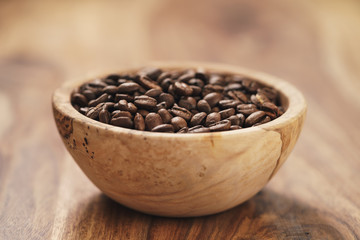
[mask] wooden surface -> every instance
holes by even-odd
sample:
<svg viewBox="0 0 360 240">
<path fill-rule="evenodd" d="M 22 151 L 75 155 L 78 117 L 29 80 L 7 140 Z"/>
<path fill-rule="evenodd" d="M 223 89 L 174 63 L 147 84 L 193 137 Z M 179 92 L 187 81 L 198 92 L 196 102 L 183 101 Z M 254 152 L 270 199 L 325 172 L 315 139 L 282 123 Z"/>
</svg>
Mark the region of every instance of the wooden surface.
<svg viewBox="0 0 360 240">
<path fill-rule="evenodd" d="M 0 239 L 360 239 L 360 223 L 360 80 L 360 2 L 355 0 L 343 0 L 287 1 L 283 0 L 255 1 L 219 1 L 168 1 L 162 0 L 140 1 L 54 1 L 0 1 Z M 303 92 L 309 104 L 307 117 L 302 134 L 292 154 L 278 173 L 262 191 L 249 201 L 226 212 L 208 217 L 180 219 L 155 217 L 130 210 L 110 200 L 90 183 L 66 151 L 55 128 L 50 103 L 51 94 L 65 79 L 83 75 L 90 70 L 136 65 L 150 60 L 200 60 L 235 64 L 267 72 L 288 80 Z"/>
</svg>

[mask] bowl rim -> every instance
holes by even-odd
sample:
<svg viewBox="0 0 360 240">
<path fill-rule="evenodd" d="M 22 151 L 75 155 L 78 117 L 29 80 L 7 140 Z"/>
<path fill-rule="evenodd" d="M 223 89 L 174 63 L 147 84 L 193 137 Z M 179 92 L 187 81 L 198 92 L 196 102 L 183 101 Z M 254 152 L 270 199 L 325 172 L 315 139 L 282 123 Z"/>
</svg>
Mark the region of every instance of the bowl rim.
<svg viewBox="0 0 360 240">
<path fill-rule="evenodd" d="M 277 130 L 291 123 L 307 112 L 307 105 L 303 94 L 293 85 L 279 78 L 259 71 L 251 70 L 246 68 L 228 64 L 203 62 L 185 61 L 177 62 L 167 61 L 165 62 L 151 62 L 147 64 L 143 64 L 133 67 L 124 67 L 111 71 L 101 71 L 94 73 L 88 74 L 81 79 L 69 80 L 65 81 L 60 87 L 55 90 L 52 96 L 52 106 L 63 115 L 76 122 L 90 126 L 96 129 L 109 131 L 115 134 L 123 134 L 149 138 L 174 138 L 174 136 L 179 139 L 183 138 L 185 139 L 197 137 L 202 138 L 210 136 L 213 137 L 221 137 L 247 134 L 253 132 Z M 76 110 L 72 105 L 70 101 L 70 96 L 71 92 L 82 84 L 96 78 L 108 75 L 112 73 L 118 73 L 135 71 L 145 67 L 158 67 L 164 69 L 175 69 L 202 68 L 206 70 L 242 75 L 256 80 L 269 86 L 273 87 L 287 98 L 288 102 L 287 110 L 279 117 L 266 123 L 256 126 L 229 131 L 212 132 L 202 133 L 189 133 L 183 134 L 142 131 L 115 126 L 98 121 L 87 117 Z"/>
</svg>

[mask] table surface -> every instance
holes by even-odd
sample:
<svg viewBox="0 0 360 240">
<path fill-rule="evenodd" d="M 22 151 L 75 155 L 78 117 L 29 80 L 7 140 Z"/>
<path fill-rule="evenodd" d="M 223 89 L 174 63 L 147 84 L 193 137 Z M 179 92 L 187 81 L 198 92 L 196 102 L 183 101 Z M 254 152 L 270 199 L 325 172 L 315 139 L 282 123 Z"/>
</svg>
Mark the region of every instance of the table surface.
<svg viewBox="0 0 360 240">
<path fill-rule="evenodd" d="M 143 1 L 0 1 L 0 239 L 360 239 L 360 43 L 360 2 L 355 0 L 287 1 L 283 0 L 255 1 L 248 0 L 172 1 L 159 0 Z M 104 196 L 85 176 L 66 151 L 56 130 L 52 115 L 50 101 L 52 92 L 66 80 L 80 76 L 94 70 L 117 68 L 143 64 L 153 60 L 194 60 L 234 64 L 270 73 L 287 80 L 299 88 L 304 94 L 308 103 L 308 112 L 303 131 L 294 150 L 280 171 L 262 191 L 245 203 L 225 212 L 210 216 L 193 218 L 166 218 L 147 215 L 123 207 Z"/>
</svg>

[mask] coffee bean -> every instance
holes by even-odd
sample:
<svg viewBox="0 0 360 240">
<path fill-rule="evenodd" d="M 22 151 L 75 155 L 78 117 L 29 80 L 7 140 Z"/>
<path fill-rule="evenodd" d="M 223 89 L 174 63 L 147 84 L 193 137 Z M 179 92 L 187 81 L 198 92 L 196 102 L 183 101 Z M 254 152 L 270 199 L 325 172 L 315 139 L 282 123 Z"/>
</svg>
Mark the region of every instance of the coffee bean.
<svg viewBox="0 0 360 240">
<path fill-rule="evenodd" d="M 207 113 L 207 114 L 211 112 L 211 108 L 208 102 L 207 101 L 202 99 L 203 100 L 199 100 L 197 104 L 197 109 L 201 112 L 203 112 Z"/>
<path fill-rule="evenodd" d="M 165 71 L 161 73 L 157 79 L 157 82 L 160 83 L 165 79 L 169 78 L 170 80 L 172 75 L 171 72 L 170 72 Z"/>
<path fill-rule="evenodd" d="M 275 101 L 278 95 L 277 91 L 275 89 L 267 87 L 263 87 L 265 88 L 259 88 L 256 92 L 264 95 L 271 101 Z"/>
<path fill-rule="evenodd" d="M 229 130 L 231 126 L 231 122 L 228 120 L 223 120 L 221 121 L 220 121 L 210 125 L 210 127 L 209 125 L 210 131 L 224 131 Z"/>
<path fill-rule="evenodd" d="M 103 90 L 105 93 L 110 94 L 116 94 L 118 92 L 118 88 L 117 86 L 109 85 L 110 86 L 106 86 Z"/>
<path fill-rule="evenodd" d="M 163 122 L 163 123 L 167 124 L 170 123 L 170 122 L 173 117 L 168 110 L 164 109 L 160 109 L 159 111 L 158 109 L 158 114 L 160 115 Z"/>
<path fill-rule="evenodd" d="M 103 80 L 105 84 L 106 83 L 108 85 L 117 86 L 118 85 L 117 80 L 109 79 L 105 79 Z"/>
<path fill-rule="evenodd" d="M 237 112 L 240 113 L 245 114 L 243 115 L 247 116 L 259 110 L 257 109 L 256 105 L 252 104 L 241 104 L 237 106 Z"/>
<path fill-rule="evenodd" d="M 231 125 L 230 130 L 236 130 L 241 129 L 241 127 L 237 125 Z"/>
<path fill-rule="evenodd" d="M 209 84 L 216 85 L 224 85 L 225 83 L 225 79 L 219 75 L 215 74 L 211 74 L 209 78 Z"/>
<path fill-rule="evenodd" d="M 113 118 L 110 120 L 110 124 L 121 127 L 128 128 L 132 128 L 133 124 L 133 121 L 128 117 L 120 117 L 116 118 Z"/>
<path fill-rule="evenodd" d="M 220 108 L 223 109 L 232 108 L 236 108 L 238 104 L 239 106 L 240 102 L 241 101 L 235 100 L 220 100 L 219 103 L 218 102 Z"/>
<path fill-rule="evenodd" d="M 141 76 L 137 81 L 137 83 L 144 87 L 146 89 L 157 89 L 162 90 L 162 89 L 157 83 L 147 76 Z"/>
<path fill-rule="evenodd" d="M 143 117 L 140 113 L 136 113 L 136 114 L 134 118 L 134 128 L 137 130 L 141 130 L 141 131 L 145 130 L 145 122 Z"/>
<path fill-rule="evenodd" d="M 119 85 L 118 89 L 118 93 L 126 94 L 128 93 L 132 93 L 138 90 L 139 90 L 140 87 L 139 84 L 132 82 L 126 82 Z"/>
<path fill-rule="evenodd" d="M 218 107 L 213 107 L 211 110 L 211 112 L 220 112 L 220 108 Z"/>
<path fill-rule="evenodd" d="M 241 127 L 245 126 L 244 125 L 245 120 L 245 116 L 242 114 L 240 113 L 235 115 L 238 117 L 239 117 L 239 122 L 240 120 L 239 125 Z"/>
<path fill-rule="evenodd" d="M 79 108 L 79 112 L 84 115 L 86 115 L 86 114 L 89 110 L 89 108 L 87 107 L 81 107 L 83 108 Z"/>
<path fill-rule="evenodd" d="M 162 74 L 162 70 L 158 68 L 152 67 L 147 67 L 145 68 L 140 70 L 138 74 L 141 75 L 145 75 L 155 81 L 156 81 L 158 77 Z"/>
<path fill-rule="evenodd" d="M 193 70 L 189 70 L 185 72 L 185 73 L 178 77 L 178 81 L 181 82 L 186 82 L 195 77 L 195 72 Z"/>
<path fill-rule="evenodd" d="M 174 91 L 177 95 L 182 96 L 188 96 L 192 95 L 193 90 L 190 86 L 183 82 L 175 82 L 174 85 Z"/>
<path fill-rule="evenodd" d="M 278 113 L 279 115 L 279 110 L 277 106 L 274 103 L 270 102 L 265 102 L 260 106 L 260 110 L 261 109 L 264 111 L 270 112 L 275 114 L 275 117 Z"/>
<path fill-rule="evenodd" d="M 207 82 L 207 78 L 205 69 L 199 68 L 198 68 L 195 73 L 195 78 L 198 79 L 199 79 L 205 82 L 206 80 Z"/>
<path fill-rule="evenodd" d="M 156 99 L 145 95 L 143 95 L 141 96 L 135 97 L 135 98 L 134 102 L 137 107 L 149 110 L 153 109 L 157 104 L 157 103 Z"/>
<path fill-rule="evenodd" d="M 206 100 L 210 106 L 211 107 L 213 107 L 217 105 L 222 98 L 223 96 L 222 94 L 215 92 L 214 92 L 207 94 L 204 98 L 204 100 Z"/>
<path fill-rule="evenodd" d="M 117 112 L 111 116 L 114 118 L 123 117 L 127 117 L 131 119 L 133 118 L 132 114 L 128 111 L 124 111 L 119 110 L 115 111 L 112 113 Z"/>
<path fill-rule="evenodd" d="M 270 120 L 272 119 L 268 116 L 264 117 L 266 118 L 262 118 L 264 119 L 260 121 L 253 125 L 256 126 L 272 121 Z"/>
<path fill-rule="evenodd" d="M 202 89 L 200 87 L 191 85 L 189 86 L 192 88 L 193 92 L 192 91 L 192 96 L 199 96 L 201 93 Z"/>
<path fill-rule="evenodd" d="M 240 124 L 240 120 L 238 116 L 236 115 L 234 115 L 227 118 L 227 121 L 228 119 L 231 123 L 231 125 L 239 125 Z"/>
<path fill-rule="evenodd" d="M 191 118 L 190 122 L 190 126 L 192 127 L 198 125 L 202 125 L 204 123 L 207 116 L 208 115 L 204 112 L 201 112 L 196 114 Z"/>
<path fill-rule="evenodd" d="M 205 121 L 205 126 L 208 126 L 215 123 L 220 121 L 221 120 L 221 116 L 220 113 L 216 112 L 211 112 L 213 113 L 208 114 Z"/>
<path fill-rule="evenodd" d="M 158 89 L 151 89 L 147 91 L 147 93 L 146 91 L 144 95 L 154 98 L 157 98 L 162 92 L 162 90 Z"/>
<path fill-rule="evenodd" d="M 266 115 L 264 111 L 258 111 L 256 112 L 255 112 L 249 115 L 245 120 L 245 127 L 249 127 L 252 126 L 257 123 L 264 119 Z"/>
<path fill-rule="evenodd" d="M 198 125 L 196 126 L 195 126 L 191 128 L 188 129 L 188 132 L 191 133 L 203 133 L 210 132 L 210 128 L 202 126 L 203 125 Z"/>
<path fill-rule="evenodd" d="M 214 92 L 221 93 L 221 95 L 224 91 L 224 87 L 219 85 L 215 85 L 209 84 L 203 87 L 202 96 L 205 96 L 210 93 Z"/>
<path fill-rule="evenodd" d="M 92 100 L 88 103 L 89 107 L 94 107 L 98 105 L 100 103 L 106 102 L 108 99 L 109 95 L 106 93 L 103 94 L 99 97 L 93 100 Z"/>
<path fill-rule="evenodd" d="M 103 109 L 99 112 L 99 121 L 105 123 L 109 123 L 111 114 L 107 111 L 108 110 Z"/>
<path fill-rule="evenodd" d="M 191 119 L 192 115 L 192 113 L 186 109 L 178 106 L 173 106 L 173 107 L 170 111 L 174 116 L 178 116 L 183 118 L 187 121 L 189 121 Z"/>
<path fill-rule="evenodd" d="M 150 131 L 155 132 L 167 132 L 172 133 L 174 132 L 174 128 L 173 125 L 169 124 L 162 124 L 160 125 L 159 125 L 155 127 Z"/>
<path fill-rule="evenodd" d="M 134 97 L 130 95 L 126 94 L 116 94 L 114 100 L 115 102 L 119 102 L 121 100 L 125 100 L 129 102 L 133 101 L 134 99 Z"/>
<path fill-rule="evenodd" d="M 93 91 L 89 90 L 84 90 L 82 93 L 86 98 L 89 102 L 90 101 L 96 98 L 96 95 Z"/>
<path fill-rule="evenodd" d="M 231 91 L 227 92 L 228 96 L 235 100 L 237 100 L 243 103 L 247 103 L 248 102 L 248 98 L 247 97 L 243 92 L 239 91 Z"/>
<path fill-rule="evenodd" d="M 167 105 L 166 106 L 166 102 L 161 102 L 156 105 L 156 110 L 159 111 L 161 109 L 166 109 Z"/>
<path fill-rule="evenodd" d="M 86 114 L 86 116 L 92 119 L 96 120 L 98 117 L 99 113 L 101 110 L 101 108 L 91 107 Z"/>
<path fill-rule="evenodd" d="M 181 107 L 183 107 L 189 110 L 195 109 L 197 104 L 196 100 L 192 97 L 183 97 L 179 100 L 179 104 L 177 104 Z"/>
<path fill-rule="evenodd" d="M 171 119 L 171 123 L 173 127 L 176 132 L 183 128 L 187 127 L 187 123 L 186 120 L 181 117 L 175 117 Z"/>
<path fill-rule="evenodd" d="M 167 78 L 165 79 L 162 81 L 161 81 L 160 85 L 163 90 L 164 91 L 168 91 L 168 88 L 171 87 L 169 86 L 173 84 L 173 80 L 171 78 Z"/>
<path fill-rule="evenodd" d="M 73 95 L 72 93 L 71 100 L 72 104 L 75 104 L 81 107 L 87 106 L 88 102 L 87 98 L 83 95 L 79 93 L 74 93 Z"/>
<path fill-rule="evenodd" d="M 232 84 L 228 84 L 225 88 L 224 90 L 227 91 L 233 91 L 240 90 L 242 87 L 243 86 L 239 83 L 230 83 Z"/>
<path fill-rule="evenodd" d="M 194 86 L 200 87 L 200 90 L 204 85 L 204 83 L 201 79 L 193 78 L 189 80 L 188 83 L 189 85 Z"/>
<path fill-rule="evenodd" d="M 89 86 L 95 88 L 103 88 L 107 86 L 107 84 L 103 82 L 99 79 L 98 79 L 94 80 L 95 81 L 89 83 Z"/>
<path fill-rule="evenodd" d="M 159 101 L 161 102 L 165 102 L 166 104 L 166 108 L 171 108 L 173 105 L 175 101 L 173 96 L 171 94 L 167 93 L 161 93 L 159 97 Z"/>
<path fill-rule="evenodd" d="M 250 79 L 246 78 L 242 80 L 242 85 L 245 89 L 251 93 L 256 93 L 258 88 L 260 87 L 258 83 Z"/>
<path fill-rule="evenodd" d="M 225 119 L 230 117 L 231 116 L 235 114 L 235 109 L 233 108 L 227 108 L 229 109 L 223 110 L 219 112 L 221 116 L 221 119 Z"/>
<path fill-rule="evenodd" d="M 189 129 L 188 127 L 185 127 L 181 129 L 176 133 L 187 133 Z"/>
<path fill-rule="evenodd" d="M 150 131 L 155 127 L 159 125 L 163 124 L 163 123 L 162 119 L 160 115 L 156 113 L 149 113 L 145 118 L 145 123 L 146 129 Z"/>
</svg>

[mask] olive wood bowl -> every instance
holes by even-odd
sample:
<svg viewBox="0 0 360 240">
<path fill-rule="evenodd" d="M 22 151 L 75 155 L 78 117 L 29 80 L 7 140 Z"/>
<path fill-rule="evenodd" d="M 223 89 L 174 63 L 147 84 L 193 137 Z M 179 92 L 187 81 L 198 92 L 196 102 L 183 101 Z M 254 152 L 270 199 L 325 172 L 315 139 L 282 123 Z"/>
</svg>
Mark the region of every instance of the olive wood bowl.
<svg viewBox="0 0 360 240">
<path fill-rule="evenodd" d="M 201 67 L 207 70 L 244 75 L 279 90 L 282 105 L 287 109 L 282 116 L 267 123 L 253 127 L 223 132 L 182 134 L 145 132 L 108 125 L 91 119 L 76 111 L 70 103 L 70 93 L 77 87 L 93 78 L 67 82 L 53 93 L 52 104 L 55 121 L 60 135 L 67 149 L 85 174 L 101 191 L 114 200 L 132 209 L 151 214 L 164 216 L 183 217 L 207 215 L 224 211 L 244 202 L 261 190 L 280 168 L 292 150 L 298 138 L 303 125 L 307 107 L 303 95 L 292 85 L 273 76 L 235 66 L 204 63 L 184 62 L 186 63 L 161 63 L 149 64 L 164 69 L 181 69 Z M 133 71 L 136 69 L 124 69 L 118 73 Z"/>
</svg>

